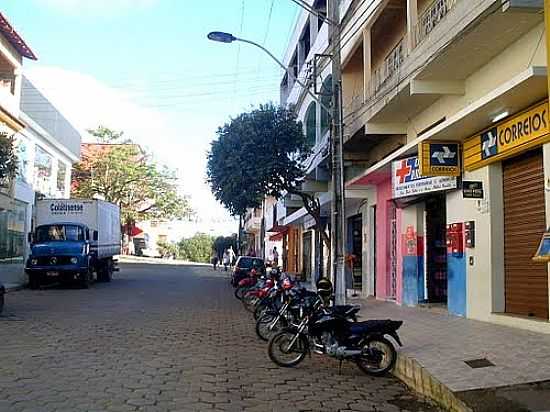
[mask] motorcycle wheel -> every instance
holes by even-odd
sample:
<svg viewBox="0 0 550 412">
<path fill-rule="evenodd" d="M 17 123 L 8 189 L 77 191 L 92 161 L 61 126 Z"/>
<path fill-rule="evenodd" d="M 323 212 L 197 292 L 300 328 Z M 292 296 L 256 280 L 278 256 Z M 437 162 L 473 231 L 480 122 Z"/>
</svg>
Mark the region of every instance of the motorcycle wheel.
<svg viewBox="0 0 550 412">
<path fill-rule="evenodd" d="M 356 361 L 357 366 L 365 373 L 374 376 L 382 376 L 389 372 L 395 365 L 397 358 L 397 353 L 392 343 L 383 337 L 377 337 L 370 340 L 364 344 L 363 349 L 364 355 L 361 355 Z"/>
<path fill-rule="evenodd" d="M 242 300 L 244 296 L 244 292 L 248 289 L 242 286 L 240 286 L 236 288 L 234 293 L 235 297 L 239 300 Z"/>
<path fill-rule="evenodd" d="M 286 320 L 282 316 L 278 319 L 277 323 L 270 328 L 270 327 L 278 316 L 278 313 L 273 313 L 267 312 L 262 315 L 256 322 L 256 333 L 259 338 L 265 341 L 269 341 L 270 337 L 279 332 L 286 326 Z"/>
<path fill-rule="evenodd" d="M 243 305 L 243 306 L 248 312 L 253 313 L 254 313 L 257 304 L 259 300 L 256 296 L 244 296 L 241 301 Z"/>
<path fill-rule="evenodd" d="M 255 306 L 254 313 L 254 318 L 256 321 L 262 316 L 269 310 L 269 307 L 267 303 L 262 301 L 261 301 Z"/>
<path fill-rule="evenodd" d="M 284 331 L 284 330 L 272 336 L 268 345 L 268 355 L 273 362 L 279 366 L 284 367 L 293 367 L 300 363 L 306 356 L 308 349 L 308 342 L 304 335 L 299 335 L 299 336 L 291 347 L 289 347 L 296 334 L 289 331 Z"/>
</svg>

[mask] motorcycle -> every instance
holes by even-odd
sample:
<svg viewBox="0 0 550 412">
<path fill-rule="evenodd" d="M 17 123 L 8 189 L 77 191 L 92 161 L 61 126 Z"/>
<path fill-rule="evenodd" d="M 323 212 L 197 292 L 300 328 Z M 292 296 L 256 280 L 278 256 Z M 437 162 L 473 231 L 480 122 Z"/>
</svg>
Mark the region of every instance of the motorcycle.
<svg viewBox="0 0 550 412">
<path fill-rule="evenodd" d="M 403 322 L 390 320 L 370 320 L 362 322 L 354 322 L 349 320 L 350 309 L 340 308 L 336 305 L 332 311 L 322 307 L 309 309 L 299 324 L 295 325 L 291 324 L 281 331 L 273 335 L 269 340 L 268 353 L 271 360 L 276 364 L 283 367 L 293 367 L 302 362 L 307 354 L 312 352 L 329 356 L 340 360 L 340 366 L 343 360 L 355 362 L 359 369 L 370 375 L 377 376 L 384 375 L 394 367 L 397 357 L 397 353 L 394 346 L 385 336 L 391 336 L 400 347 L 402 344 L 397 333 Z"/>
</svg>

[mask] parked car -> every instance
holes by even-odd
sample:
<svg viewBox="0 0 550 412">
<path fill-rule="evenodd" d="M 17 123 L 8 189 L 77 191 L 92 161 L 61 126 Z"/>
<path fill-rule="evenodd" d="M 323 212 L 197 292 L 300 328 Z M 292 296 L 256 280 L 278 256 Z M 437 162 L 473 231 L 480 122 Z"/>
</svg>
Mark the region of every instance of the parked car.
<svg viewBox="0 0 550 412">
<path fill-rule="evenodd" d="M 232 284 L 237 285 L 239 281 L 248 276 L 253 268 L 257 272 L 258 276 L 263 276 L 266 272 L 266 268 L 264 260 L 262 258 L 247 256 L 241 256 L 237 259 L 232 275 Z"/>
</svg>

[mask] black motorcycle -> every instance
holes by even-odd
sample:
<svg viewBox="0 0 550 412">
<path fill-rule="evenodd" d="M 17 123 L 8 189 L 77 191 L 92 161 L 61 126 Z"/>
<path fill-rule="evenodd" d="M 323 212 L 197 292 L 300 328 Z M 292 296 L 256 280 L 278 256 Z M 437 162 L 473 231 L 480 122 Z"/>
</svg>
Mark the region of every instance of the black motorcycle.
<svg viewBox="0 0 550 412">
<path fill-rule="evenodd" d="M 297 365 L 311 352 L 328 355 L 341 361 L 346 360 L 353 361 L 365 373 L 376 376 L 384 375 L 394 367 L 397 357 L 397 353 L 394 346 L 385 336 L 391 336 L 401 347 L 402 344 L 396 330 L 402 325 L 403 321 L 383 320 L 372 320 L 361 322 L 354 322 L 350 320 L 349 307 L 339 310 L 337 306 L 329 310 L 322 308 L 315 308 L 305 315 L 298 325 L 291 325 L 270 338 L 268 349 L 268 353 L 271 360 L 278 365 L 284 367 L 292 367 Z"/>
</svg>

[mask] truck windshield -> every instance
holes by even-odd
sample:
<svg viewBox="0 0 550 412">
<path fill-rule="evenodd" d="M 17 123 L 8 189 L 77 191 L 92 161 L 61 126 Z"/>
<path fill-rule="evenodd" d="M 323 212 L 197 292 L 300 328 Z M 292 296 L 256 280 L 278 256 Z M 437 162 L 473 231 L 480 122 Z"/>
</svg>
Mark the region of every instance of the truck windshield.
<svg viewBox="0 0 550 412">
<path fill-rule="evenodd" d="M 61 241 L 80 241 L 84 240 L 84 234 L 82 228 L 78 226 L 72 225 L 50 225 L 46 226 L 42 226 L 37 228 L 36 233 L 36 242 Z"/>
</svg>

